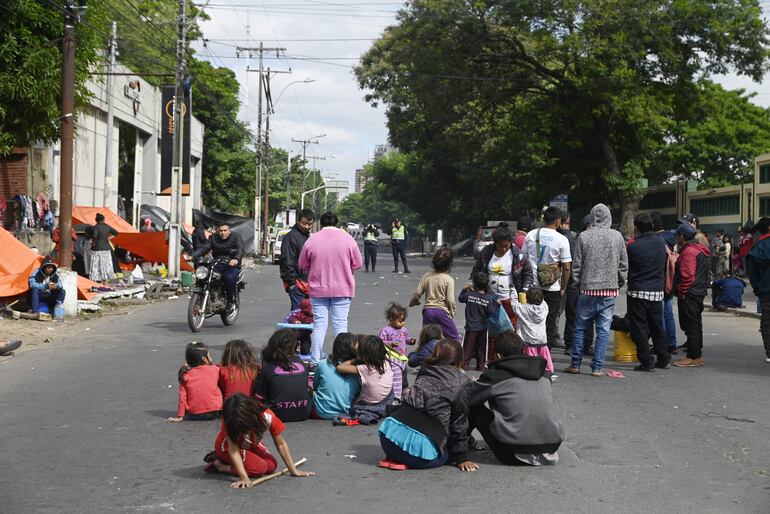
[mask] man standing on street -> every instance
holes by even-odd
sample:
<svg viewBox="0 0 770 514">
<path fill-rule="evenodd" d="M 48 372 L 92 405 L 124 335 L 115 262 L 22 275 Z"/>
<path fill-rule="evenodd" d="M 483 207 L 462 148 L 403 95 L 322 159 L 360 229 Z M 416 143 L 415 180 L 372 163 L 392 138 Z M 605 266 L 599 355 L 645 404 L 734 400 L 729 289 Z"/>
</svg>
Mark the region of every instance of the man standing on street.
<svg viewBox="0 0 770 514">
<path fill-rule="evenodd" d="M 673 303 L 675 291 L 668 293 L 664 289 L 663 312 L 663 323 L 666 336 L 668 353 L 671 355 L 677 354 L 676 323 L 673 311 Z M 669 252 L 676 252 L 677 240 L 675 231 L 665 230 L 661 214 L 657 211 L 651 213 L 653 225 L 653 230 L 664 242 Z"/>
<path fill-rule="evenodd" d="M 543 214 L 544 227 L 531 230 L 525 238 L 525 250 L 535 275 L 534 286 L 540 288 L 543 292 L 543 296 L 549 310 L 546 320 L 546 330 L 549 349 L 565 347 L 560 340 L 558 321 L 562 297 L 566 291 L 570 275 L 572 258 L 568 239 L 556 231 L 560 226 L 562 211 L 556 207 L 548 207 Z"/>
<path fill-rule="evenodd" d="M 591 229 L 583 232 L 577 238 L 572 270 L 574 280 L 580 291 L 571 358 L 571 366 L 565 369 L 566 373 L 576 374 L 580 373 L 585 335 L 592 322 L 596 321 L 596 337 L 594 347 L 594 356 L 591 364 L 592 376 L 599 377 L 604 375 L 603 366 L 615 304 L 619 288 L 623 286 L 627 278 L 628 264 L 624 237 L 619 232 L 611 228 L 612 220 L 609 208 L 600 202 L 591 211 Z"/>
<path fill-rule="evenodd" d="M 770 218 L 763 217 L 752 227 L 759 235 L 749 252 L 747 260 L 748 266 L 748 276 L 755 294 L 761 303 L 761 314 L 760 329 L 766 355 L 765 362 L 770 363 Z"/>
<path fill-rule="evenodd" d="M 391 238 L 392 251 L 394 260 L 394 273 L 398 273 L 399 255 L 401 258 L 404 269 L 404 273 L 410 273 L 406 259 L 406 248 L 407 232 L 405 227 L 398 218 L 394 218 L 392 225 Z"/>
<path fill-rule="evenodd" d="M 679 320 L 681 328 L 686 336 L 686 345 L 687 357 L 676 361 L 674 365 L 680 367 L 699 367 L 705 365 L 702 355 L 703 341 L 702 314 L 704 307 L 704 299 L 707 293 L 709 273 L 709 248 L 697 242 L 696 237 L 697 230 L 690 223 L 682 223 L 677 230 L 677 240 L 680 247 L 679 256 L 676 263 L 676 270 L 674 278 L 674 285 L 678 299 Z"/>
<path fill-rule="evenodd" d="M 380 234 L 379 230 L 376 225 L 370 223 L 365 228 L 363 232 L 365 261 L 365 272 L 369 272 L 371 262 L 371 271 L 375 272 L 377 260 L 377 254 L 379 246 L 378 238 Z"/>
<path fill-rule="evenodd" d="M 665 272 L 668 256 L 664 241 L 653 232 L 653 223 L 650 214 L 638 214 L 635 219 L 636 236 L 633 242 L 628 245 L 628 277 L 627 310 L 631 337 L 637 348 L 636 352 L 640 365 L 635 367 L 635 371 L 654 371 L 654 368 L 668 369 L 670 360 L 663 322 L 663 305 Z M 651 336 L 657 360 L 650 353 L 648 340 Z"/>
<path fill-rule="evenodd" d="M 298 268 L 298 260 L 302 249 L 309 236 L 314 220 L 314 212 L 309 209 L 302 209 L 298 221 L 284 237 L 281 244 L 281 252 L 279 261 L 280 271 L 280 276 L 283 281 L 284 287 L 290 298 L 291 310 L 296 310 L 300 308 L 300 302 L 308 297 L 307 274 Z"/>
</svg>

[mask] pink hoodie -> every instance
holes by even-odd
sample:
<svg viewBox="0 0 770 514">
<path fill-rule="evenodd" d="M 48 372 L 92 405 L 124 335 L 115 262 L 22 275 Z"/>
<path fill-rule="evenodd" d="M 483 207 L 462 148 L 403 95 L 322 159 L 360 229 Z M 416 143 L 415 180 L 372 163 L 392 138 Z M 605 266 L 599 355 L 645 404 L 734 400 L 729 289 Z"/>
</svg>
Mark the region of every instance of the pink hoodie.
<svg viewBox="0 0 770 514">
<path fill-rule="evenodd" d="M 302 248 L 298 262 L 298 267 L 303 270 L 308 271 L 309 297 L 324 298 L 355 297 L 355 280 L 353 271 L 361 268 L 363 263 L 358 246 L 352 237 L 344 231 L 335 227 L 324 227 L 318 232 L 311 235 Z"/>
</svg>

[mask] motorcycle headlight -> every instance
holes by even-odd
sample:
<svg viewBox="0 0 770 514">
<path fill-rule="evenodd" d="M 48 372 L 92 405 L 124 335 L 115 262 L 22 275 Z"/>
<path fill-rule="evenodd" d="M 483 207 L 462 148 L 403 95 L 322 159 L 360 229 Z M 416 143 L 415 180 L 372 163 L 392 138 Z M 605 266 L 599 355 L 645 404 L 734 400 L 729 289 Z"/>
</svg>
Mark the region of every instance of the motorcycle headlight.
<svg viewBox="0 0 770 514">
<path fill-rule="evenodd" d="M 205 266 L 200 266 L 195 270 L 195 274 L 196 278 L 202 280 L 207 278 L 209 273 L 208 268 Z"/>
</svg>

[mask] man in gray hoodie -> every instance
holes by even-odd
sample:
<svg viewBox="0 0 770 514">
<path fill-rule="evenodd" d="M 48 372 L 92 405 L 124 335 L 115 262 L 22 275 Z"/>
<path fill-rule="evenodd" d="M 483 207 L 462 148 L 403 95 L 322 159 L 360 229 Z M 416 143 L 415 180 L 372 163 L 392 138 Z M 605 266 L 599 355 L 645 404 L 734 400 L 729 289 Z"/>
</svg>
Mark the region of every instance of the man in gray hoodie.
<svg viewBox="0 0 770 514">
<path fill-rule="evenodd" d="M 596 334 L 594 355 L 591 365 L 592 375 L 596 377 L 604 376 L 603 365 L 609 337 L 609 332 L 619 288 L 625 284 L 628 268 L 628 262 L 624 237 L 619 232 L 611 228 L 612 220 L 609 208 L 601 202 L 591 209 L 591 229 L 583 232 L 578 236 L 573 257 L 572 276 L 580 291 L 571 357 L 571 366 L 565 369 L 564 373 L 579 374 L 581 366 L 585 334 L 592 322 L 596 321 Z"/>
</svg>

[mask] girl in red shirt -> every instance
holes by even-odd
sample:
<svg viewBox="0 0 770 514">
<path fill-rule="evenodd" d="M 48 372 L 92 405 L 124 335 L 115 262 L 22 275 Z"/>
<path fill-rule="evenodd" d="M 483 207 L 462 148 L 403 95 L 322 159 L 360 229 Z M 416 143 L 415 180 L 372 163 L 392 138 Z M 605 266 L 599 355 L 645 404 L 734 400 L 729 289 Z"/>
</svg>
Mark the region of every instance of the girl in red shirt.
<svg viewBox="0 0 770 514">
<path fill-rule="evenodd" d="M 260 367 L 257 361 L 256 355 L 250 344 L 241 339 L 235 339 L 228 342 L 225 346 L 219 370 L 219 379 L 218 384 L 224 400 L 237 393 L 250 395 L 253 383 L 260 373 Z"/>
<path fill-rule="evenodd" d="M 263 475 L 274 472 L 278 463 L 261 440 L 268 430 L 277 449 L 292 476 L 297 477 L 314 476 L 313 472 L 300 471 L 296 468 L 288 445 L 281 435 L 285 426 L 279 418 L 259 400 L 237 393 L 224 402 L 222 427 L 215 444 L 215 450 L 207 455 L 204 460 L 211 462 L 204 468 L 207 473 L 218 472 L 235 476 L 240 479 L 230 485 L 234 488 L 251 487 L 250 477 Z"/>
<path fill-rule="evenodd" d="M 178 373 L 179 387 L 179 396 L 177 416 L 168 418 L 167 422 L 178 422 L 183 420 L 186 416 L 188 420 L 209 420 L 218 418 L 223 404 L 222 394 L 218 387 L 219 367 L 214 365 L 207 346 L 198 342 L 192 342 L 187 345 L 185 355 L 186 363 L 180 369 Z"/>
</svg>

